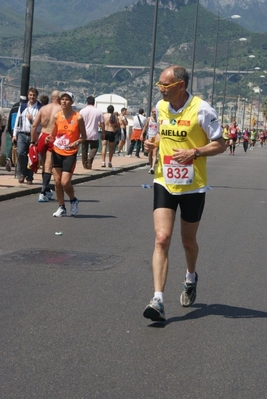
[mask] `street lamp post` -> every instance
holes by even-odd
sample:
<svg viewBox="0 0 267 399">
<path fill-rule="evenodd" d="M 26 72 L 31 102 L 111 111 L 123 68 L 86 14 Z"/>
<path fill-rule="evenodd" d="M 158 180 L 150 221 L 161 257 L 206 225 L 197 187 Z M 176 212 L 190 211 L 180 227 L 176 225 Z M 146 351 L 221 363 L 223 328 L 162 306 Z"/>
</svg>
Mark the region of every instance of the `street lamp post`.
<svg viewBox="0 0 267 399">
<path fill-rule="evenodd" d="M 227 78 L 228 68 L 229 56 L 230 42 L 231 44 L 230 35 L 228 40 L 227 55 L 226 67 L 224 83 L 223 100 L 222 116 L 222 120 L 221 122 L 223 125 L 224 112 L 225 108 L 226 90 Z M 245 38 L 239 38 L 238 41 L 243 42 L 248 40 Z M 236 112 L 235 114 L 235 119 L 236 117 Z"/>
<path fill-rule="evenodd" d="M 211 102 L 211 106 L 213 106 L 214 96 L 215 83 L 216 71 L 217 58 L 218 40 L 219 27 L 220 17 L 220 13 L 218 12 L 217 22 L 216 39 L 215 50 L 214 57 L 214 61 L 213 78 L 212 85 Z"/>
<path fill-rule="evenodd" d="M 193 78 L 194 72 L 195 58 L 196 46 L 197 32 L 198 16 L 199 4 L 199 0 L 197 0 L 196 7 L 195 21 L 194 30 L 194 34 L 193 51 L 192 60 L 191 77 L 191 84 L 190 88 L 191 94 L 193 91 Z"/>
<path fill-rule="evenodd" d="M 225 105 L 226 89 L 227 76 L 228 68 L 229 56 L 230 40 L 230 36 L 228 40 L 227 54 L 226 67 L 224 83 L 223 99 L 222 116 L 221 123 L 223 126 L 224 113 L 225 109 Z"/>
<path fill-rule="evenodd" d="M 244 129 L 245 117 L 246 104 L 246 100 L 244 97 L 243 107 L 243 111 L 242 124 L 241 130 L 243 133 Z"/>
<path fill-rule="evenodd" d="M 21 83 L 21 88 L 20 97 L 21 101 L 27 101 L 27 94 L 29 86 L 30 72 L 31 49 L 32 45 L 32 34 L 33 24 L 34 4 L 34 0 L 27 0 L 26 11 L 25 30 L 24 41 L 23 62 L 22 66 Z"/>
<path fill-rule="evenodd" d="M 260 105 L 261 93 L 261 89 L 259 84 L 259 97 L 258 102 L 259 100 L 258 107 L 257 122 L 257 131 L 258 133 L 259 125 L 260 109 Z M 263 78 L 261 79 L 265 78 L 265 75 L 261 75 L 260 78 Z"/>
<path fill-rule="evenodd" d="M 238 71 L 238 75 L 237 92 L 235 108 L 235 114 L 234 119 L 236 123 L 237 121 L 237 114 L 238 104 L 239 90 L 240 74 L 241 62 L 243 58 L 242 55 L 239 59 Z M 241 42 L 245 42 L 248 40 L 245 38 L 240 38 L 239 41 Z"/>
<path fill-rule="evenodd" d="M 252 89 L 251 102 L 250 117 L 249 123 L 250 131 L 251 131 L 252 114 L 253 107 L 254 93 L 253 86 L 253 82 L 252 84 Z M 254 69 L 257 71 L 261 70 L 260 69 L 260 67 L 255 67 Z"/>
<path fill-rule="evenodd" d="M 152 44 L 151 61 L 150 71 L 149 84 L 149 90 L 148 103 L 147 114 L 149 118 L 151 111 L 152 94 L 153 88 L 154 64 L 155 60 L 156 35 L 157 29 L 158 4 L 158 0 L 156 0 L 155 3 L 154 15 L 153 32 Z"/>
<path fill-rule="evenodd" d="M 215 86 L 217 59 L 218 42 L 219 26 L 219 22 L 223 20 L 232 19 L 238 19 L 242 17 L 239 15 L 232 15 L 228 17 L 220 18 L 220 14 L 218 11 L 217 21 L 216 40 L 215 51 L 214 55 L 214 59 L 213 78 L 212 86 L 211 103 L 212 107 L 214 103 L 214 94 Z"/>
<path fill-rule="evenodd" d="M 243 132 L 245 121 L 246 105 L 246 103 L 247 99 L 245 99 L 244 104 L 243 111 L 242 126 L 242 130 Z M 252 54 L 247 57 L 252 59 L 255 58 L 255 55 Z M 247 77 L 248 75 L 248 71 L 249 69 L 247 64 L 247 66 Z"/>
</svg>

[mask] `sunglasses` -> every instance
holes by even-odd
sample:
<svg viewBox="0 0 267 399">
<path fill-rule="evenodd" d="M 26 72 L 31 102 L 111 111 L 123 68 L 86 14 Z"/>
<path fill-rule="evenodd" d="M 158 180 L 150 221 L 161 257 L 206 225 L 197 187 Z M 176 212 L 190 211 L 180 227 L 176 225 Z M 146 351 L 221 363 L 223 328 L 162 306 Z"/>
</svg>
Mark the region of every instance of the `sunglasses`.
<svg viewBox="0 0 267 399">
<path fill-rule="evenodd" d="M 169 84 L 162 84 L 159 82 L 155 83 L 156 86 L 160 89 L 167 89 L 179 83 L 183 82 L 183 80 L 179 80 L 179 81 L 173 83 L 168 85 Z"/>
</svg>

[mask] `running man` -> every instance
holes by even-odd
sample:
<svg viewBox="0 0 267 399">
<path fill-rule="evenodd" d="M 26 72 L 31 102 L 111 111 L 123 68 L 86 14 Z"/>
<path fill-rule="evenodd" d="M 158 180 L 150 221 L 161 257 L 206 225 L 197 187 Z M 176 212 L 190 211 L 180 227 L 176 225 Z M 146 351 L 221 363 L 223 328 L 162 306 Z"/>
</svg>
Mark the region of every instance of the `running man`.
<svg viewBox="0 0 267 399">
<path fill-rule="evenodd" d="M 198 97 L 193 95 L 187 90 L 189 78 L 188 72 L 182 66 L 170 66 L 161 73 L 159 81 L 157 85 L 163 98 L 156 106 L 159 131 L 159 161 L 155 169 L 154 190 L 154 217 L 155 243 L 152 261 L 154 284 L 154 296 L 143 312 L 143 316 L 154 321 L 162 321 L 166 320 L 163 294 L 167 278 L 168 268 L 168 255 L 178 205 L 180 209 L 181 238 L 185 253 L 187 269 L 180 300 L 181 306 L 187 307 L 193 304 L 196 298 L 196 290 L 198 279 L 196 271 L 196 264 L 199 250 L 196 237 L 205 202 L 205 194 L 208 189 L 206 167 L 206 158 L 224 152 L 225 146 L 222 136 L 222 130 L 215 111 L 209 104 Z M 145 150 L 152 151 L 156 145 L 150 138 L 145 143 Z M 181 258 L 178 253 L 177 259 Z"/>
</svg>

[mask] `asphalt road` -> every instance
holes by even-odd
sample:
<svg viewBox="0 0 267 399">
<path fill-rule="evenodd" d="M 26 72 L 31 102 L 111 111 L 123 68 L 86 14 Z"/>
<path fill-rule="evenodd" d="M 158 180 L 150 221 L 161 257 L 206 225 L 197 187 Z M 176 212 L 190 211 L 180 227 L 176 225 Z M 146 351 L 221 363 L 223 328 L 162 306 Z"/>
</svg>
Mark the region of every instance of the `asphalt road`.
<svg viewBox="0 0 267 399">
<path fill-rule="evenodd" d="M 143 310 L 153 295 L 151 264 L 154 237 L 152 219 L 152 189 L 143 189 L 141 185 L 153 181 L 146 167 L 74 186 L 80 202 L 80 213 L 75 217 L 53 218 L 52 214 L 57 208 L 56 200 L 43 204 L 37 203 L 37 194 L 1 202 L 0 285 L 1 326 L 0 399 L 160 399 L 267 399 L 266 363 L 267 322 L 266 289 L 267 274 L 266 261 L 267 189 L 266 179 L 267 146 L 244 154 L 239 146 L 234 157 L 225 153 L 208 160 L 209 182 L 213 190 L 207 193 L 205 209 L 198 237 L 200 252 L 198 264 L 199 279 L 197 300 L 192 308 L 180 308 L 179 299 L 185 272 L 185 261 L 179 237 L 179 221 L 177 217 L 170 254 L 170 267 L 165 296 L 166 323 L 151 323 L 142 316 Z M 63 236 L 54 235 L 62 230 Z"/>
</svg>

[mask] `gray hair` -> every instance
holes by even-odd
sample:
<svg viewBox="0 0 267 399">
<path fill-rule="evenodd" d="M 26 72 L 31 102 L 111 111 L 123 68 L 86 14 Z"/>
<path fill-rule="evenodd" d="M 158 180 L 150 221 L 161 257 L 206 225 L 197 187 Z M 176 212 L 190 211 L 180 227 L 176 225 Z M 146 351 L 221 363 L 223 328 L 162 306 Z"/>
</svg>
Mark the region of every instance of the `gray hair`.
<svg viewBox="0 0 267 399">
<path fill-rule="evenodd" d="M 177 65 L 176 65 L 174 66 L 173 67 L 173 71 L 174 77 L 178 80 L 183 80 L 185 83 L 185 87 L 187 88 L 189 80 L 189 75 L 185 68 Z"/>
</svg>

